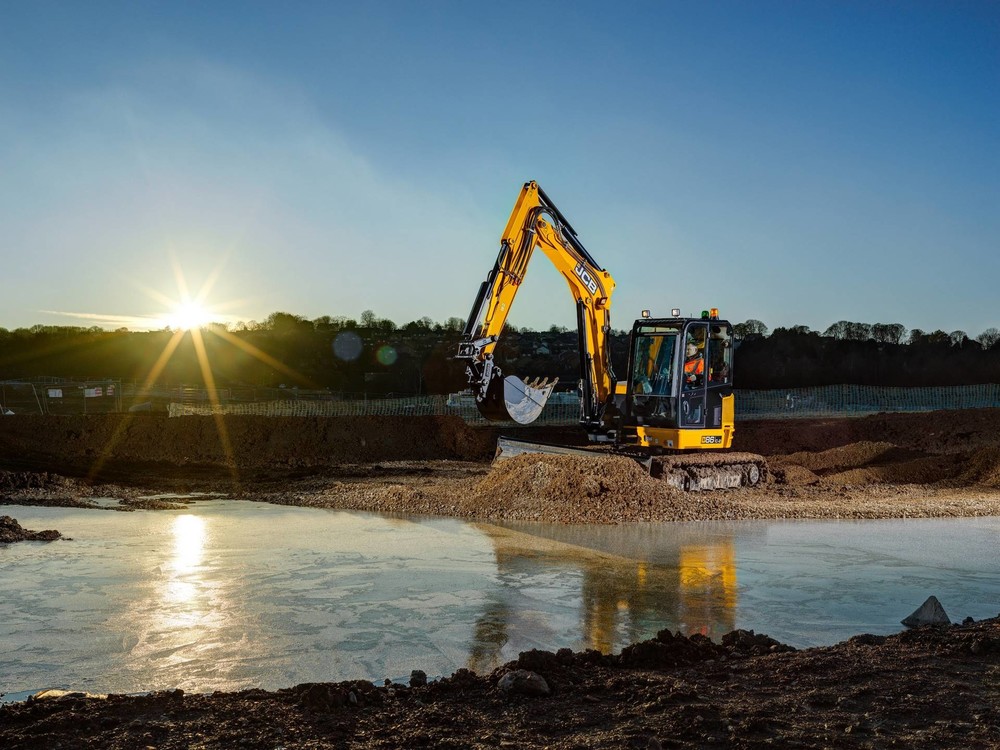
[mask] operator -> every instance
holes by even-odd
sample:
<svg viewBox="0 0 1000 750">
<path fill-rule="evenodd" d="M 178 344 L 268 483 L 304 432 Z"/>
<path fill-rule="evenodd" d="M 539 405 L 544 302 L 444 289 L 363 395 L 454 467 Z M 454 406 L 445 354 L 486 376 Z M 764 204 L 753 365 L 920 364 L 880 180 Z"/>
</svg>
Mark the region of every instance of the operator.
<svg viewBox="0 0 1000 750">
<path fill-rule="evenodd" d="M 704 359 L 700 350 L 694 341 L 689 341 L 686 346 L 686 357 L 684 365 L 684 378 L 686 387 L 695 387 L 700 383 L 704 373 Z"/>
</svg>

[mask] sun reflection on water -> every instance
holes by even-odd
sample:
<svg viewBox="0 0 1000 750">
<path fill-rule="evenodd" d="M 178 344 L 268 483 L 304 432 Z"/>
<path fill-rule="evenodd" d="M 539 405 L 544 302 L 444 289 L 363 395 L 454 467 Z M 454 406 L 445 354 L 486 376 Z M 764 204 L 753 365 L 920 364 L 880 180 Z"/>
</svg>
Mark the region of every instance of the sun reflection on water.
<svg viewBox="0 0 1000 750">
<path fill-rule="evenodd" d="M 164 567 L 165 577 L 162 590 L 161 626 L 167 628 L 191 628 L 198 625 L 206 615 L 205 582 L 201 569 L 204 554 L 206 531 L 204 519 L 193 515 L 183 515 L 176 518 L 172 526 L 173 540 L 173 554 Z"/>
<path fill-rule="evenodd" d="M 181 515 L 176 518 L 173 525 L 174 545 L 174 555 L 170 563 L 172 570 L 179 575 L 193 572 L 200 566 L 203 558 L 206 533 L 204 519 L 193 515 Z"/>
</svg>

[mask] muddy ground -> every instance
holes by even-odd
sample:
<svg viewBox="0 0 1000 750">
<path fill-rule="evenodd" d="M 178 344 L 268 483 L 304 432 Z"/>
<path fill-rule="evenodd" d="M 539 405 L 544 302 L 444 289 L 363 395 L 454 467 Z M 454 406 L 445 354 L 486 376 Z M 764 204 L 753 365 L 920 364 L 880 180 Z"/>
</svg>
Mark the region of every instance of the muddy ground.
<svg viewBox="0 0 1000 750">
<path fill-rule="evenodd" d="M 273 692 L 253 690 L 227 694 L 185 695 L 180 691 L 138 696 L 64 697 L 0 706 L 0 746 L 10 749 L 257 748 L 535 748 L 570 749 L 595 748 L 995 748 L 1000 747 L 1000 618 L 960 626 L 928 627 L 888 637 L 861 635 L 831 647 L 797 651 L 744 631 L 734 631 L 716 644 L 701 636 L 684 637 L 663 632 L 654 639 L 625 648 L 620 655 L 532 651 L 486 676 L 464 670 L 424 686 L 374 686 L 363 681 L 307 684 Z"/>
<path fill-rule="evenodd" d="M 767 481 L 759 487 L 708 493 L 684 493 L 648 475 L 638 463 L 622 456 L 577 457 L 528 455 L 490 465 L 500 429 L 470 427 L 455 417 L 268 418 L 264 417 L 165 417 L 109 415 L 86 417 L 20 417 L 0 420 L 0 500 L 9 503 L 85 504 L 90 497 L 118 497 L 124 509 L 164 505 L 142 497 L 152 492 L 220 492 L 240 498 L 286 504 L 484 519 L 598 523 L 759 518 L 867 518 L 1000 515 L 1000 410 L 967 410 L 909 414 L 887 414 L 850 419 L 756 421 L 739 424 L 734 450 L 766 455 L 769 467 Z M 585 436 L 574 428 L 519 428 L 501 432 L 526 439 L 581 445 Z"/>
<path fill-rule="evenodd" d="M 865 748 L 902 747 L 1000 748 L 1000 617 L 990 621 L 904 632 L 888 638 L 861 635 L 833 647 L 795 651 L 762 637 L 736 632 L 718 643 L 666 633 L 615 655 L 530 652 L 487 676 L 463 671 L 427 686 L 374 686 L 365 682 L 307 685 L 274 692 L 248 691 L 234 694 L 64 697 L 0 707 L 0 748 L 300 748 L 433 747 L 590 748 L 725 747 Z M 441 417 L 335 419 L 230 417 L 21 417 L 0 419 L 0 504 L 88 505 L 93 497 L 119 497 L 121 509 L 169 507 L 171 503 L 145 497 L 154 492 L 223 492 L 233 497 L 277 503 L 480 518 L 602 523 L 733 518 L 863 518 L 1000 515 L 1000 409 L 844 419 L 764 421 L 740 424 L 735 449 L 767 456 L 770 476 L 761 487 L 706 493 L 684 493 L 669 487 L 626 457 L 523 456 L 490 465 L 498 430 L 470 428 L 458 420 Z M 543 695 L 506 691 L 500 683 L 520 668 L 541 675 L 551 692 Z M 580 444 L 582 435 L 572 429 L 504 431 L 528 439 Z"/>
</svg>

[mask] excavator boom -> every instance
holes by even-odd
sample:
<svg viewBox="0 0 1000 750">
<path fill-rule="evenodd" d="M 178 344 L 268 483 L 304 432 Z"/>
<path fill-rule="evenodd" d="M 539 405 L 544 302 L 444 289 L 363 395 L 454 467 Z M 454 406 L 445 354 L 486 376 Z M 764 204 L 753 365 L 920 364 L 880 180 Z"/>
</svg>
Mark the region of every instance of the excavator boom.
<svg viewBox="0 0 1000 750">
<path fill-rule="evenodd" d="M 599 266 L 580 241 L 572 227 L 540 187 L 533 180 L 523 186 L 503 233 L 496 263 L 481 286 L 468 319 L 457 357 L 466 361 L 466 373 L 481 413 L 490 420 L 511 420 L 527 425 L 537 419 L 558 380 L 524 381 L 513 375 L 505 376 L 494 360 L 494 351 L 535 249 L 541 249 L 567 283 L 577 309 L 585 421 L 599 422 L 602 408 L 613 394 L 614 380 L 606 338 L 610 332 L 610 302 L 615 283 L 610 274 Z"/>
</svg>

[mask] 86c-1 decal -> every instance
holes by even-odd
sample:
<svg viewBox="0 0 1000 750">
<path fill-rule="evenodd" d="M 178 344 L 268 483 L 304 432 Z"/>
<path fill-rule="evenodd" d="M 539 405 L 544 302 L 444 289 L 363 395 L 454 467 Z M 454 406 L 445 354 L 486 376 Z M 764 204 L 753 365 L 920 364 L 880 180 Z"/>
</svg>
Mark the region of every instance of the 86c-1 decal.
<svg viewBox="0 0 1000 750">
<path fill-rule="evenodd" d="M 703 436 L 701 440 L 702 444 L 722 444 L 722 436 Z"/>
</svg>

